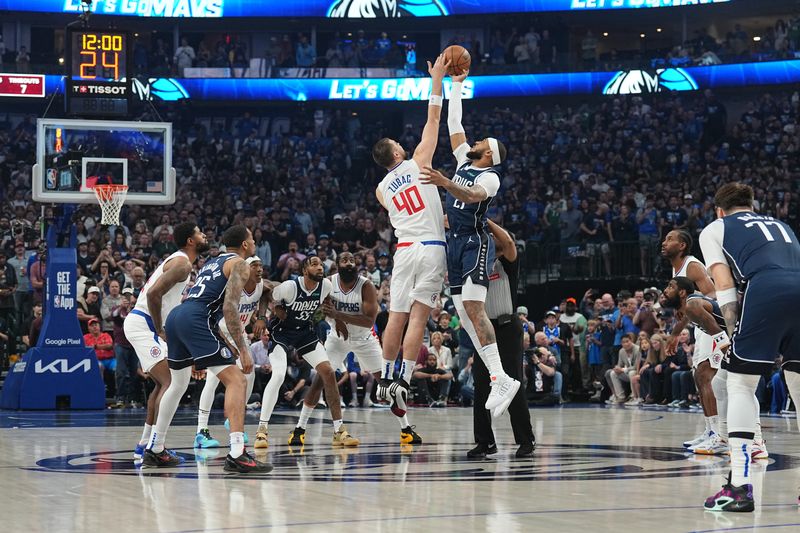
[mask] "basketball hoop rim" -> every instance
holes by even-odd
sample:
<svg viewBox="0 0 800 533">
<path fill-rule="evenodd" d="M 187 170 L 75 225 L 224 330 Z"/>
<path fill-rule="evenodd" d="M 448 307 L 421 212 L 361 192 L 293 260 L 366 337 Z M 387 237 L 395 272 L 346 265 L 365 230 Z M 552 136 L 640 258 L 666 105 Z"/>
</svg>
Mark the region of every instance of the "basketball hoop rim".
<svg viewBox="0 0 800 533">
<path fill-rule="evenodd" d="M 128 185 L 110 184 L 97 184 L 92 189 L 98 199 L 105 200 L 110 199 L 114 194 L 122 192 L 126 192 L 128 189 Z"/>
</svg>

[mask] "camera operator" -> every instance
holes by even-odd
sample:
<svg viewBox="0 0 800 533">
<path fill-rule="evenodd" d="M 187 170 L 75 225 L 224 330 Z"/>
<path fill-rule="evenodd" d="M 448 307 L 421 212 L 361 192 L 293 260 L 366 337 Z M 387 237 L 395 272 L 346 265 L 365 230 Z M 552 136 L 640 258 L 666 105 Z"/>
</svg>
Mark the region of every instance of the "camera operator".
<svg viewBox="0 0 800 533">
<path fill-rule="evenodd" d="M 633 324 L 649 335 L 647 336 L 652 336 L 658 327 L 658 322 L 656 312 L 654 308 L 658 295 L 649 289 L 644 292 L 642 305 L 638 309 L 633 319 Z"/>
</svg>

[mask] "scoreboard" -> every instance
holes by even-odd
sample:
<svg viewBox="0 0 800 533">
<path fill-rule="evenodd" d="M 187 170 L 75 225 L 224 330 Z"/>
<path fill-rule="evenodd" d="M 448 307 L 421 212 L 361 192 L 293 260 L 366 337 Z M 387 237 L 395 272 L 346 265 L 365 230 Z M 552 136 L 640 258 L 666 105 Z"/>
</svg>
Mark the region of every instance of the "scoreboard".
<svg viewBox="0 0 800 533">
<path fill-rule="evenodd" d="M 67 34 L 67 69 L 65 102 L 67 114 L 85 116 L 118 117 L 127 115 L 130 107 L 131 90 L 129 41 L 127 32 L 112 30 L 70 29 Z"/>
</svg>

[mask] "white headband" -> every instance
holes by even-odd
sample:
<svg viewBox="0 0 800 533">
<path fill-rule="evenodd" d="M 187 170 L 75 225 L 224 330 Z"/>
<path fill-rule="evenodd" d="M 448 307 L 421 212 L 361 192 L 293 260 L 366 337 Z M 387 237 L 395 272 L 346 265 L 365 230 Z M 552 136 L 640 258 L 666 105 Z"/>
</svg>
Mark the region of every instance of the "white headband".
<svg viewBox="0 0 800 533">
<path fill-rule="evenodd" d="M 492 137 L 487 138 L 490 149 L 492 152 L 492 160 L 493 166 L 497 166 L 501 163 L 501 159 L 499 149 L 498 141 Z"/>
</svg>

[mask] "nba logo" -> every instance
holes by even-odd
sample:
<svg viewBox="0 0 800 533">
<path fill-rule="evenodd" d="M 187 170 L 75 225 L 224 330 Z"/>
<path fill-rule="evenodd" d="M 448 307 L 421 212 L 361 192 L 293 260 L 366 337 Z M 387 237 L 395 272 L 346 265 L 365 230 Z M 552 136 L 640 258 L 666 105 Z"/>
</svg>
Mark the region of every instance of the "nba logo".
<svg viewBox="0 0 800 533">
<path fill-rule="evenodd" d="M 58 308 L 60 304 L 61 300 L 61 298 L 59 295 L 55 295 L 53 299 L 55 309 L 56 308 Z"/>
<path fill-rule="evenodd" d="M 55 169 L 47 169 L 46 178 L 46 189 L 50 190 L 54 190 L 56 188 L 57 170 Z"/>
</svg>

